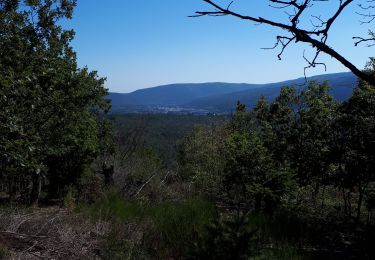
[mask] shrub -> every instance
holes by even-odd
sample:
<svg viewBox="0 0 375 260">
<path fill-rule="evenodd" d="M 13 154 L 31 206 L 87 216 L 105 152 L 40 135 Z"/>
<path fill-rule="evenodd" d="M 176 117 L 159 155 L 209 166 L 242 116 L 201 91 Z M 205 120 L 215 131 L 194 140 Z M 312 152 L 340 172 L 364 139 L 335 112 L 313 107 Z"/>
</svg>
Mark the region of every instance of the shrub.
<svg viewBox="0 0 375 260">
<path fill-rule="evenodd" d="M 99 219 L 108 220 L 115 220 L 124 222 L 130 220 L 141 218 L 145 215 L 144 208 L 141 204 L 137 202 L 127 201 L 123 200 L 121 196 L 117 193 L 113 191 L 107 191 L 99 200 L 90 206 L 81 205 L 80 210 L 95 220 Z"/>
<path fill-rule="evenodd" d="M 195 250 L 192 255 L 194 259 L 231 259 L 236 260 L 243 259 L 247 259 L 257 254 L 256 239 L 257 230 L 253 228 L 248 219 L 244 217 L 235 216 L 227 218 L 220 217 L 216 218 L 207 228 L 196 244 Z"/>
<path fill-rule="evenodd" d="M 186 254 L 194 245 L 200 234 L 204 232 L 206 227 L 214 217 L 215 213 L 214 207 L 209 203 L 199 200 L 191 200 L 177 204 L 165 204 L 154 208 L 151 213 L 151 218 L 155 224 L 160 236 L 163 246 L 172 250 Z"/>
</svg>

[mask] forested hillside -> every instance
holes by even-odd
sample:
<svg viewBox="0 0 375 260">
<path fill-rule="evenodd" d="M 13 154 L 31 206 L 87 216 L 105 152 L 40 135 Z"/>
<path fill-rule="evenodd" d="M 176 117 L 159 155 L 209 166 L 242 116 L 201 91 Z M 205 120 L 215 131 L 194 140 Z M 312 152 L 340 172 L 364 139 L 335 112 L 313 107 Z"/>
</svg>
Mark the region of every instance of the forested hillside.
<svg viewBox="0 0 375 260">
<path fill-rule="evenodd" d="M 278 83 L 266 84 L 260 86 L 252 89 L 210 97 L 200 98 L 193 101 L 188 105 L 196 108 L 205 109 L 214 112 L 234 112 L 236 102 L 239 101 L 248 107 L 251 108 L 255 107 L 257 100 L 262 96 L 266 97 L 269 101 L 273 101 L 278 95 L 282 87 L 289 86 L 294 86 L 299 91 L 306 89 L 308 85 L 306 81 L 315 81 L 321 83 L 327 81 L 330 88 L 329 93 L 335 98 L 341 101 L 347 100 L 352 94 L 358 80 L 352 73 L 337 73 L 333 74 L 328 74 L 311 77 L 307 79 L 303 78 Z"/>
<path fill-rule="evenodd" d="M 272 101 L 276 98 L 282 87 L 287 86 L 295 86 L 298 90 L 306 89 L 308 85 L 307 82 L 313 80 L 322 83 L 327 81 L 330 87 L 330 93 L 339 100 L 344 101 L 350 97 L 356 85 L 358 80 L 351 72 L 347 73 L 339 73 L 314 76 L 306 79 L 302 78 L 281 82 L 266 84 L 242 84 L 220 83 L 188 84 L 175 84 L 139 90 L 128 94 L 110 93 L 108 99 L 112 99 L 112 112 L 117 114 L 122 113 L 136 112 L 141 113 L 169 112 L 182 114 L 191 113 L 205 114 L 210 113 L 221 113 L 228 114 L 234 111 L 236 102 L 240 101 L 252 109 L 261 95 Z"/>
<path fill-rule="evenodd" d="M 211 115 L 203 116 L 188 115 L 162 114 L 127 114 L 123 115 L 114 115 L 109 117 L 114 126 L 119 141 L 117 145 L 122 148 L 128 148 L 133 147 L 132 149 L 146 148 L 151 149 L 158 154 L 165 167 L 171 169 L 175 168 L 177 163 L 179 146 L 182 140 L 196 128 L 220 125 L 229 120 L 229 116 L 215 116 Z"/>
</svg>

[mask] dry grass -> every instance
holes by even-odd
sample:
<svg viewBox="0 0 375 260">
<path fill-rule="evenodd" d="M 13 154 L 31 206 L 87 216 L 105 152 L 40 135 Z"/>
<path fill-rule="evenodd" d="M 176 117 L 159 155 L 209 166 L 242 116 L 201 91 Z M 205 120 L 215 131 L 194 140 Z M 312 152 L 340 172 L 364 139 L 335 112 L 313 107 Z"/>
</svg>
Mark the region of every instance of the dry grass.
<svg viewBox="0 0 375 260">
<path fill-rule="evenodd" d="M 0 245 L 8 251 L 7 259 L 98 259 L 97 253 L 101 239 L 110 232 L 110 223 L 101 221 L 92 222 L 80 215 L 65 209 L 52 208 L 46 209 L 34 209 L 0 210 Z"/>
</svg>

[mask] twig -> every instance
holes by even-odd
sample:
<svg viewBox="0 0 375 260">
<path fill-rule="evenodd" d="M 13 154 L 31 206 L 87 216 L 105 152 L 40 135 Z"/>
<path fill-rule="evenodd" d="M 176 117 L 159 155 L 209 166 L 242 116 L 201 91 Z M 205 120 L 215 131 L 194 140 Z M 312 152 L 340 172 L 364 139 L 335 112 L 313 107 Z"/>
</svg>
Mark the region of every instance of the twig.
<svg viewBox="0 0 375 260">
<path fill-rule="evenodd" d="M 46 239 L 44 238 L 48 238 L 48 236 L 43 236 L 31 235 L 19 233 L 8 231 L 0 231 L 0 234 L 12 235 L 22 237 L 38 238 Z"/>
<path fill-rule="evenodd" d="M 151 176 L 141 187 L 137 192 L 135 195 L 136 198 L 143 189 L 156 175 L 157 174 L 155 174 Z"/>
</svg>

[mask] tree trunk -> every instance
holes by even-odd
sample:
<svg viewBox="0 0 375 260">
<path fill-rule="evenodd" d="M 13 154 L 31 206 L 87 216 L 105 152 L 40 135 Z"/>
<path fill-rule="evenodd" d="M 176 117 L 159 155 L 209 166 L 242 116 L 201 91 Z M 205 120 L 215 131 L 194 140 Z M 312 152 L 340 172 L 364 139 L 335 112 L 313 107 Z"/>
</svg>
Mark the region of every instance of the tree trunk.
<svg viewBox="0 0 375 260">
<path fill-rule="evenodd" d="M 346 196 L 346 192 L 344 188 L 342 188 L 342 194 L 344 202 L 344 214 L 346 218 L 348 215 L 348 204 Z"/>
<path fill-rule="evenodd" d="M 108 167 L 104 162 L 102 168 L 102 173 L 104 176 L 105 187 L 106 186 L 112 186 L 114 182 L 113 176 L 114 174 L 114 166 L 112 165 Z"/>
<path fill-rule="evenodd" d="M 15 200 L 14 187 L 13 189 L 14 184 L 13 182 L 13 178 L 10 177 L 8 180 L 8 185 L 9 201 L 11 206 L 13 206 L 13 203 Z"/>
<path fill-rule="evenodd" d="M 33 174 L 32 179 L 32 187 L 30 197 L 30 205 L 35 206 L 39 205 L 38 204 L 41 191 L 42 180 L 40 174 Z"/>
<path fill-rule="evenodd" d="M 321 202 L 321 211 L 323 211 L 325 206 L 325 195 L 326 187 L 327 186 L 323 185 L 322 195 Z"/>
<path fill-rule="evenodd" d="M 320 185 L 318 181 L 316 181 L 315 186 L 313 192 L 313 202 L 314 210 L 317 210 L 318 198 L 320 187 Z"/>
<path fill-rule="evenodd" d="M 360 220 L 361 214 L 361 210 L 363 198 L 364 189 L 360 188 L 359 189 L 359 196 L 357 205 L 357 209 L 356 222 L 359 222 Z"/>
<path fill-rule="evenodd" d="M 369 209 L 368 208 L 367 217 L 367 225 L 371 224 L 370 223 L 370 214 L 371 210 Z"/>
<path fill-rule="evenodd" d="M 351 195 L 351 191 L 349 190 L 347 195 L 348 207 L 349 216 L 351 219 L 352 215 L 352 208 Z"/>
</svg>

